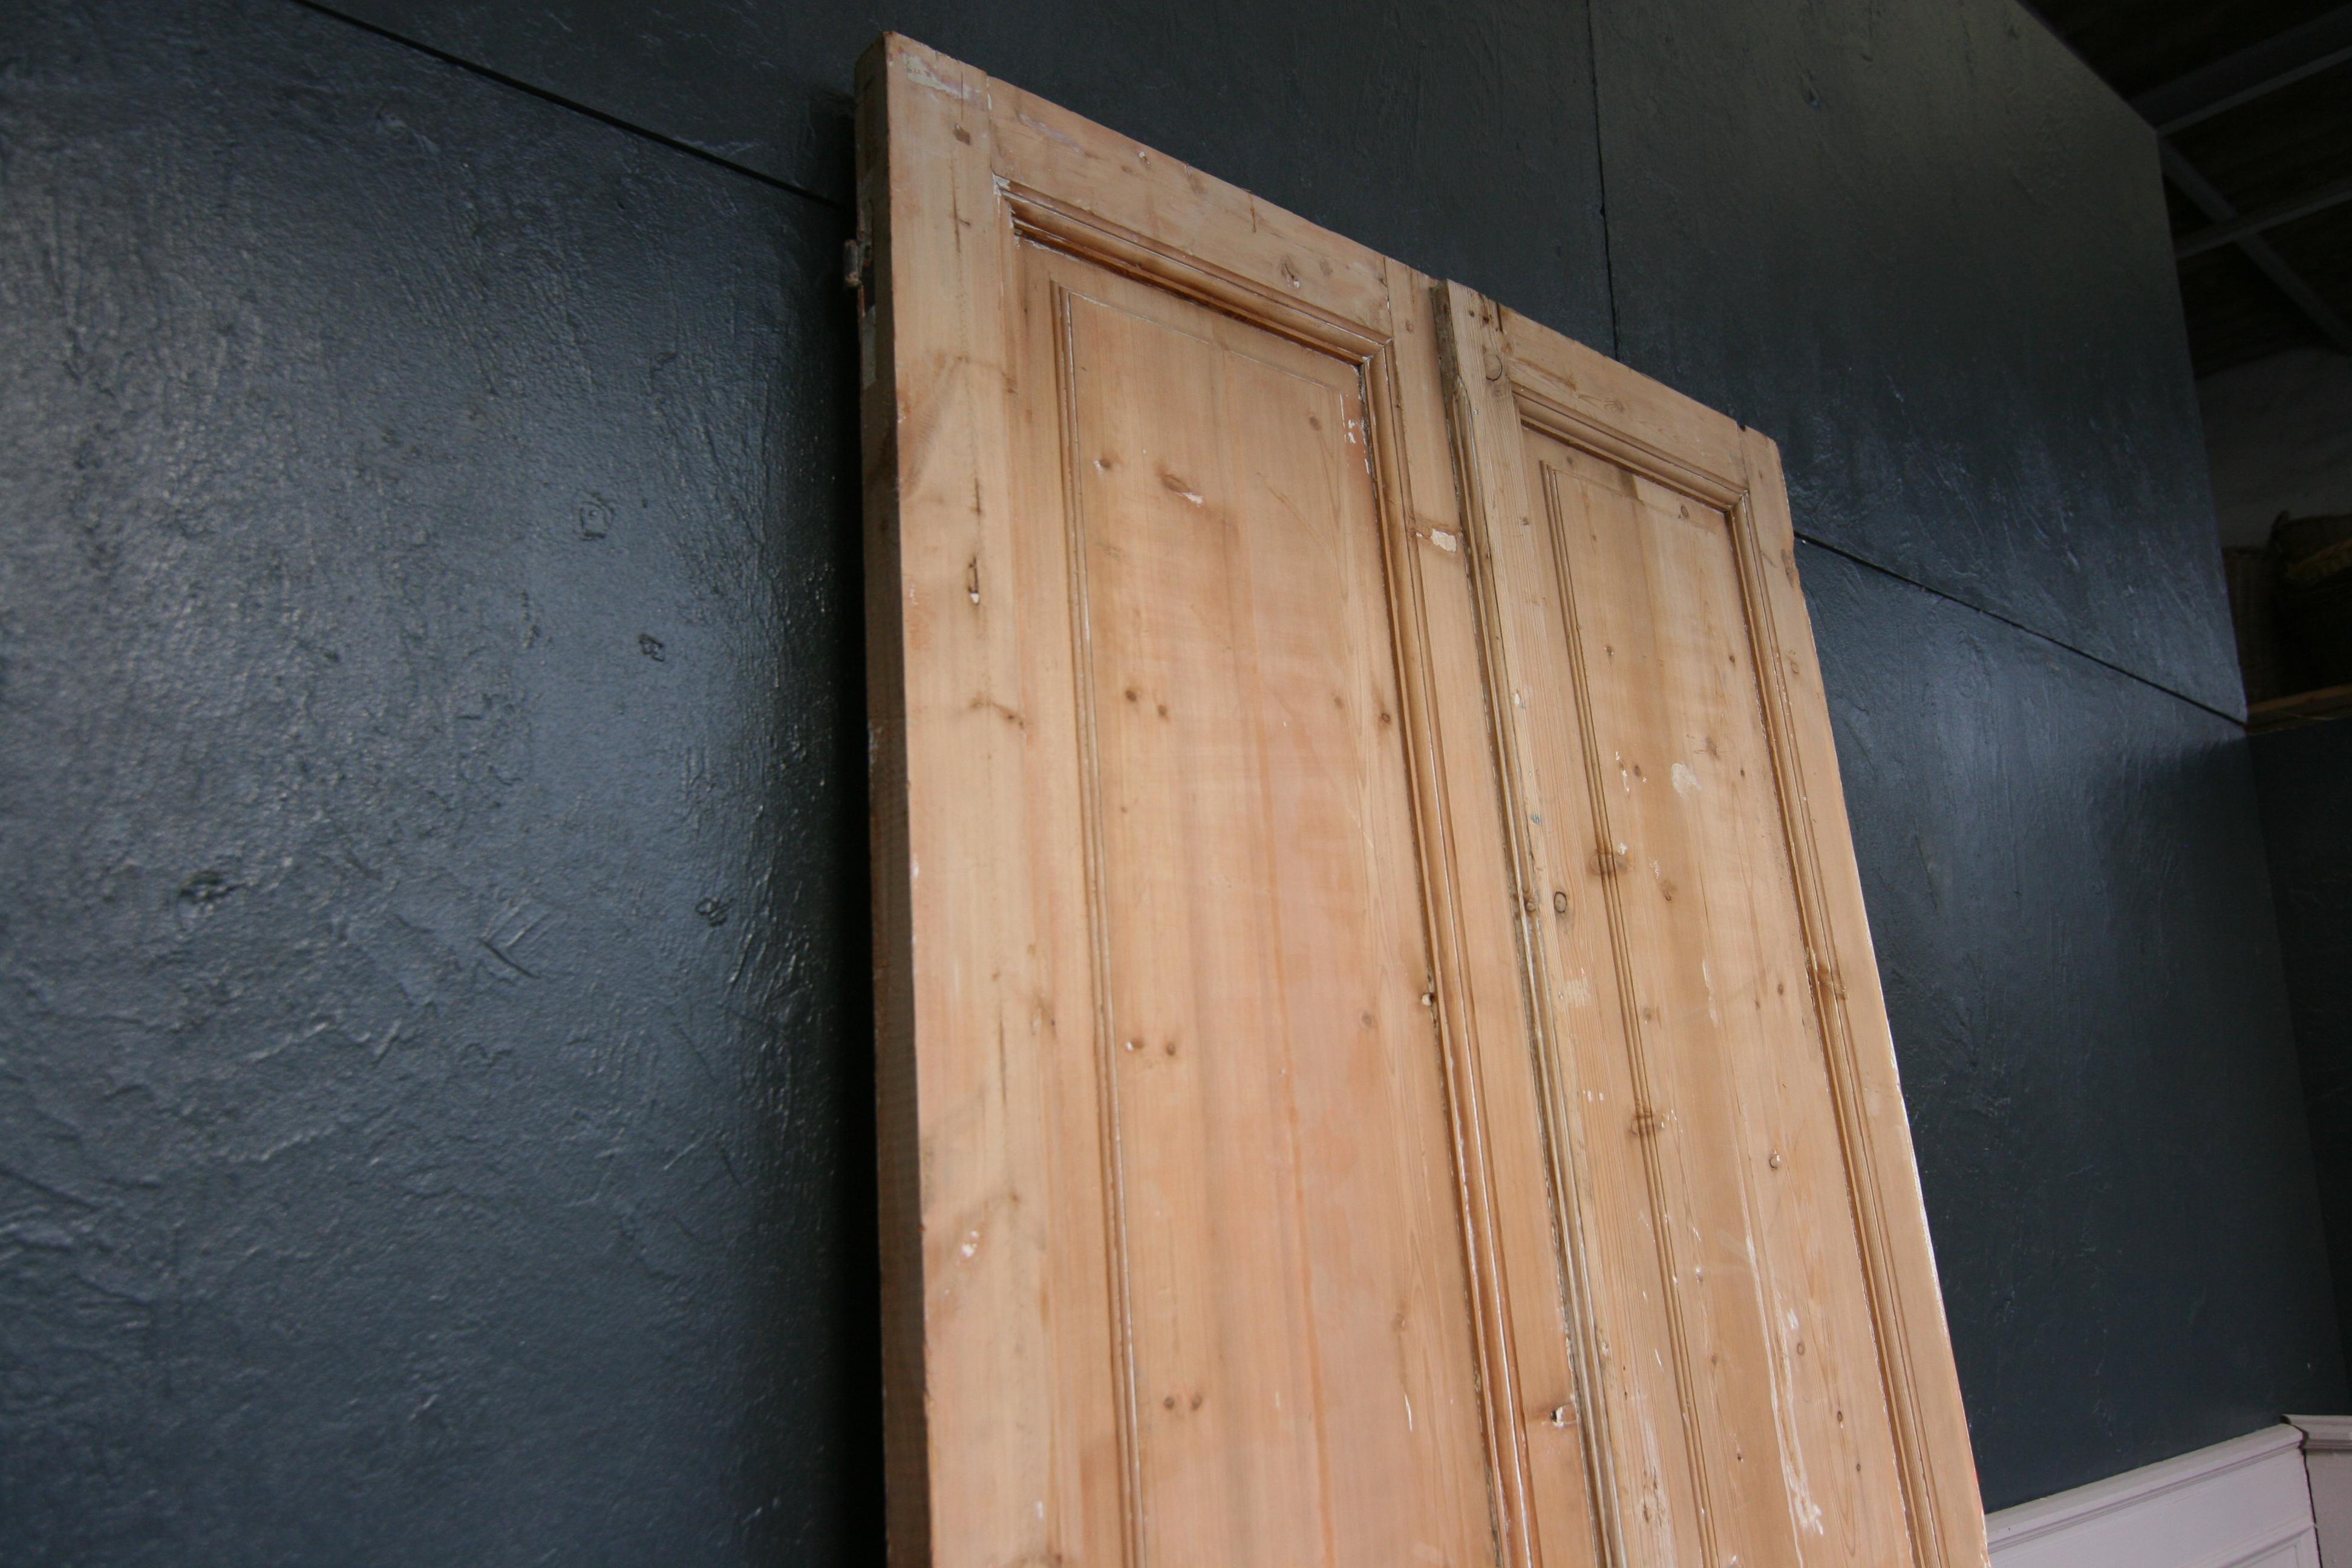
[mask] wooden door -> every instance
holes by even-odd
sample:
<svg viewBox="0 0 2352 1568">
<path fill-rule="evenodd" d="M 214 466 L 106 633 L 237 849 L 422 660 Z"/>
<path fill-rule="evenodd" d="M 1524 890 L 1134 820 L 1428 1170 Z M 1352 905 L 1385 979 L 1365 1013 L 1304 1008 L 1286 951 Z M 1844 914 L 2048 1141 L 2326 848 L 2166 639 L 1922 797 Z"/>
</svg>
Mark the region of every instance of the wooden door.
<svg viewBox="0 0 2352 1568">
<path fill-rule="evenodd" d="M 859 142 L 887 1442 L 894 1563 L 1170 1567 L 1972 1563 L 1982 1526 L 1770 444 L 1581 349 L 915 44 L 887 37 L 861 67 Z"/>
</svg>

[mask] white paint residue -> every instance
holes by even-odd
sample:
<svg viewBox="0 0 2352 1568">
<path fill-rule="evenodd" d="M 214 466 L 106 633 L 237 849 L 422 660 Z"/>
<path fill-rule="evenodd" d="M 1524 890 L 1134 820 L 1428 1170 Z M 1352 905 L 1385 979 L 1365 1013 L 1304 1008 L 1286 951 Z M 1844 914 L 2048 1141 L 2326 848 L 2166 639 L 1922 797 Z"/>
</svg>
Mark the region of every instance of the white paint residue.
<svg viewBox="0 0 2352 1568">
<path fill-rule="evenodd" d="M 1589 979 L 1580 975 L 1568 982 L 1565 990 L 1568 999 L 1571 1004 L 1581 1006 L 1592 1005 L 1595 999 L 1593 989 Z"/>
<path fill-rule="evenodd" d="M 968 1233 L 959 1247 L 961 1257 L 969 1259 L 975 1255 L 979 1246 L 980 1233 L 975 1229 Z"/>
<path fill-rule="evenodd" d="M 1444 551 L 1450 552 L 1457 552 L 1459 546 L 1457 537 L 1453 533 L 1444 530 L 1432 530 L 1429 535 L 1432 542 Z"/>
<path fill-rule="evenodd" d="M 1083 153 L 1086 150 L 1083 144 L 1068 135 L 1025 113 L 1019 113 L 1017 117 L 1022 123 L 1040 134 L 1066 147 Z"/>
<path fill-rule="evenodd" d="M 969 101 L 972 96 L 971 90 L 962 85 L 947 81 L 933 72 L 919 56 L 909 53 L 902 57 L 905 62 L 908 79 L 913 84 L 953 98 L 961 101 Z"/>
<path fill-rule="evenodd" d="M 1205 505 L 1202 495 L 1190 489 L 1179 488 L 1171 485 L 1170 488 L 1172 493 L 1196 506 Z"/>
<path fill-rule="evenodd" d="M 1654 1422 L 1644 1400 L 1643 1406 L 1634 1413 L 1641 1442 L 1642 1515 L 1645 1522 L 1653 1522 L 1665 1516 L 1666 1505 L 1658 1480 L 1665 1470 Z"/>
<path fill-rule="evenodd" d="M 1402 1395 L 1407 1416 L 1408 1431 L 1412 1432 L 1415 1429 L 1414 1413 L 1409 1394 Z"/>
<path fill-rule="evenodd" d="M 1672 784 L 1676 793 L 1686 798 L 1698 793 L 1701 785 L 1694 771 L 1685 763 L 1678 761 L 1673 764 L 1671 772 Z"/>
<path fill-rule="evenodd" d="M 1800 1330 L 1800 1320 L 1794 1309 L 1783 1309 L 1789 1340 L 1783 1345 L 1769 1384 L 1776 1426 L 1780 1428 L 1784 1487 L 1797 1527 L 1817 1535 L 1826 1535 L 1823 1510 L 1812 1497 L 1801 1447 L 1793 1424 L 1793 1412 L 1800 1399 L 1795 1382 L 1792 1351 Z"/>
</svg>

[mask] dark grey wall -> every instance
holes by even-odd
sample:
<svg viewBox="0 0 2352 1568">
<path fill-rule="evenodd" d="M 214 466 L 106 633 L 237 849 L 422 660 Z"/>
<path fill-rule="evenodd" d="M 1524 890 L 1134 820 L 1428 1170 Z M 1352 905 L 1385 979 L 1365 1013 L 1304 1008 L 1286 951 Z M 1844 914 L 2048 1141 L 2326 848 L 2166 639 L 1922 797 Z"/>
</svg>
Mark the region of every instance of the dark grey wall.
<svg viewBox="0 0 2352 1568">
<path fill-rule="evenodd" d="M 1582 0 L 1486 0 L 1462 6 L 1419 0 L 677 0 L 652 9 L 635 0 L 332 0 L 330 8 L 846 205 L 851 188 L 850 73 L 856 58 L 883 30 L 899 30 L 1437 276 L 1459 278 L 1602 348 L 1610 342 L 1588 23 Z"/>
<path fill-rule="evenodd" d="M 852 401 L 834 212 L 276 0 L 79 1 L 6 10 L 0 48 L 0 1562 L 72 1564 L 849 1562 L 872 1555 L 876 1459 L 862 710 Z"/>
<path fill-rule="evenodd" d="M 2138 119 L 2011 0 L 1843 0 L 1801 6 L 1754 0 L 1611 0 L 1596 8 L 1599 82 L 1620 357 L 1780 441 L 1801 533 L 2227 714 L 2243 710 L 2153 136 Z"/>
<path fill-rule="evenodd" d="M 855 461 L 838 292 L 850 62 L 880 26 L 899 26 L 1425 268 L 1465 279 L 1746 418 L 1784 443 L 1870 900 L 1989 1501 L 2010 1502 L 2344 1399 L 2221 603 L 2150 147 L 2104 91 L 2005 0 L 1540 4 L 912 4 L 345 0 L 353 21 L 286 0 L 74 0 L 0 13 L 0 1519 L 26 1562 L 870 1562 L 877 1543 Z"/>
<path fill-rule="evenodd" d="M 2314 1398 L 2336 1409 L 2343 1397 L 2337 1336 L 2244 735 L 2238 725 L 2053 643 L 1816 545 L 1800 548 L 1811 611 L 1972 1432 L 1988 1506 L 1998 1508 L 2267 1426 Z"/>
<path fill-rule="evenodd" d="M 2337 1302 L 2352 1305 L 2352 721 L 2340 720 L 2257 735 L 2252 746 L 2292 1013 L 2294 1022 Z"/>
</svg>

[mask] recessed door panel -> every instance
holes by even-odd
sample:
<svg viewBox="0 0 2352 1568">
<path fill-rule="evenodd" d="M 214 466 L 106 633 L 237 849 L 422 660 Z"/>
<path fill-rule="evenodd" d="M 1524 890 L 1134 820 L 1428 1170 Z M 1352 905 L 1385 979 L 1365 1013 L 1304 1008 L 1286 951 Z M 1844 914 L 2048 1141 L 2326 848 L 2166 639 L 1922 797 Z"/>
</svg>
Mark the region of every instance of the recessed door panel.
<svg viewBox="0 0 2352 1568">
<path fill-rule="evenodd" d="M 1022 254 L 1056 324 L 1068 500 L 1091 867 L 1087 898 L 1100 961 L 1108 1165 L 1139 1545 L 1151 1563 L 1488 1562 L 1492 1552 L 1465 1251 L 1409 795 L 1386 575 L 1358 368 L 1168 294 L 1032 247 Z"/>
<path fill-rule="evenodd" d="M 1537 840 L 1569 894 L 1545 965 L 1572 1094 L 1565 1110 L 1591 1152 L 1591 1233 L 1599 1261 L 1596 1327 L 1611 1343 L 1603 1382 L 1619 1471 L 1641 1477 L 1637 1525 L 1664 1561 L 1674 1542 L 1696 1543 L 1706 1560 L 1792 1565 L 1839 1524 L 1836 1552 L 1877 1563 L 1903 1558 L 1898 1498 L 1893 1446 L 1842 1158 L 1731 517 L 1722 509 L 1536 429 L 1521 435 L 1530 525 L 1508 563 L 1528 658 L 1519 675 Z"/>
</svg>

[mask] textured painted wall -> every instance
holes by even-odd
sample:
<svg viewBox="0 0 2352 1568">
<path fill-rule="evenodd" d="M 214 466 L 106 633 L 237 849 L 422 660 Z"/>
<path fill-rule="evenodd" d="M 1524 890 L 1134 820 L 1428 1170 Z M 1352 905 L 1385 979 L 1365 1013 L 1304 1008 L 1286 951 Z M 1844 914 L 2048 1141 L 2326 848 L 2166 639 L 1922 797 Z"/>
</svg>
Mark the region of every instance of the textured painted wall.
<svg viewBox="0 0 2352 1568">
<path fill-rule="evenodd" d="M 2295 1027 L 2338 1304 L 2352 1304 L 2352 721 L 2339 720 L 2255 736 L 2252 745 L 2290 1003 Z"/>
<path fill-rule="evenodd" d="M 1789 450 L 1825 668 L 1989 1498 L 2010 1502 L 2342 1398 L 2244 762 L 2234 702 L 2195 423 L 2147 146 L 2101 89 L 1997 0 L 1603 5 L 1600 127 L 1580 5 L 948 5 L 882 16 L 813 0 L 614 8 L 598 0 L 338 0 L 341 9 L 521 83 L 509 86 L 289 0 L 75 0 L 0 15 L 0 1511 L 30 1562 L 866 1562 L 877 1545 L 856 525 L 838 266 L 849 62 L 881 25 L 898 26 L 1419 265 L 1466 279 L 1587 340 L 1632 362 L 1759 425 Z"/>
<path fill-rule="evenodd" d="M 2333 1306 L 2246 742 L 2238 726 L 2068 650 L 1817 546 L 1800 547 L 1859 856 L 1987 1505 L 1996 1509 L 2273 1424 L 2287 1410 L 2340 1406 L 2346 1391 Z"/>
<path fill-rule="evenodd" d="M 1818 0 L 1803 5 L 1738 0 L 1596 0 L 1594 19 L 1620 357 L 1781 442 L 1800 531 L 1976 607 L 2006 617 L 2225 713 L 2243 713 L 2154 142 L 2145 125 L 2012 0 Z"/>
<path fill-rule="evenodd" d="M 0 121 L 0 1559 L 14 1564 L 844 1562 L 870 1557 L 877 1528 L 860 633 L 850 365 L 839 301 L 836 214 L 276 0 L 79 0 L 7 11 Z"/>
<path fill-rule="evenodd" d="M 332 8 L 845 204 L 851 183 L 849 81 L 855 59 L 885 29 L 899 30 L 1437 276 L 1458 278 L 1605 350 L 1611 342 L 1585 0 L 1483 0 L 1466 5 L 1399 0 L 898 0 L 884 5 L 826 0 L 674 0 L 654 8 L 628 0 L 327 0 Z"/>
</svg>

